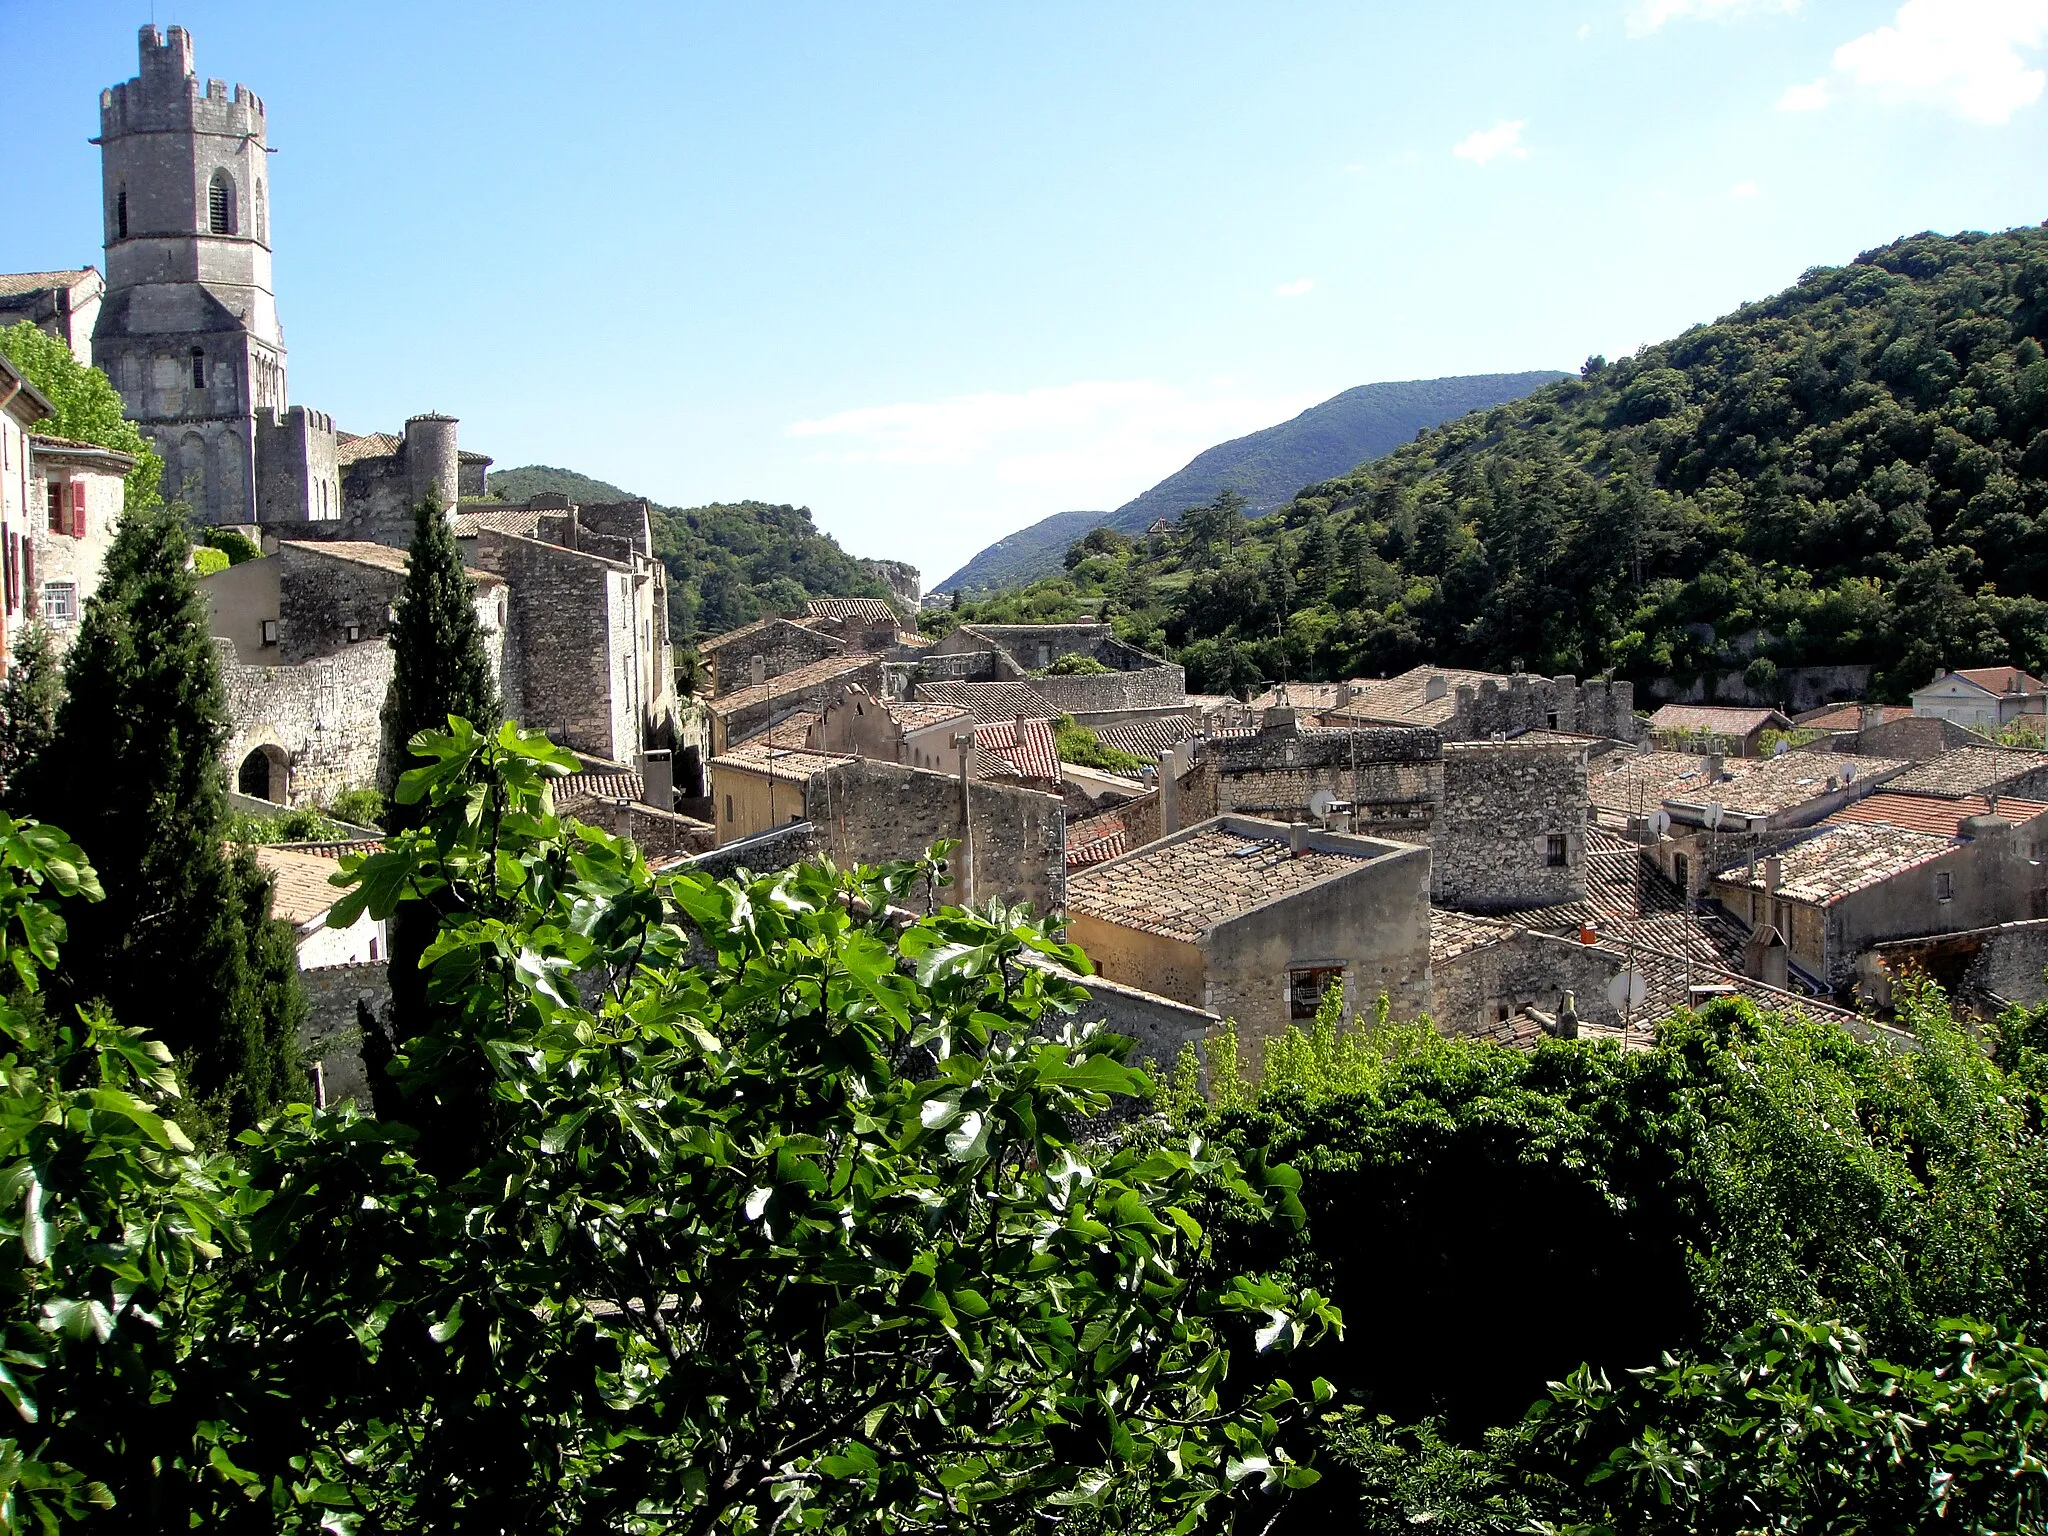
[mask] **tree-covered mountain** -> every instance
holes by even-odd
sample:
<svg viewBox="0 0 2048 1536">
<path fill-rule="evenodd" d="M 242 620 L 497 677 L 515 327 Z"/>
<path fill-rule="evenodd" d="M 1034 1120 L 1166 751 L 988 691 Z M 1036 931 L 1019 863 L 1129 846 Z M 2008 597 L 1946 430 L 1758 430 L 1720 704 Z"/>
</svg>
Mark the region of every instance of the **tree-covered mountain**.
<svg viewBox="0 0 2048 1536">
<path fill-rule="evenodd" d="M 2048 228 L 1918 236 L 1806 273 L 1794 287 L 1616 363 L 1590 358 L 1581 376 L 1434 430 L 1379 461 L 1306 490 L 1274 515 L 1252 522 L 1216 502 L 1181 521 L 1176 534 L 1131 542 L 1098 532 L 1069 554 L 1068 600 L 1103 607 L 1140 643 L 1174 649 L 1195 687 L 1249 686 L 1263 678 L 1387 674 L 1421 662 L 1637 677 L 1742 667 L 1765 692 L 1778 668 L 1801 664 L 1869 662 L 1888 698 L 1926 681 L 1935 667 L 2011 662 L 2039 672 L 2048 657 Z"/>
<path fill-rule="evenodd" d="M 654 547 L 670 573 L 671 634 L 679 642 L 722 632 L 769 613 L 800 609 L 809 598 L 823 596 L 890 596 L 889 583 L 873 564 L 847 554 L 830 535 L 818 531 L 808 508 L 747 501 L 677 509 L 650 502 Z M 539 493 L 560 493 L 582 503 L 635 499 L 635 493 L 573 471 L 547 466 L 528 466 L 489 474 L 489 488 L 495 499 L 517 502 Z"/>
<path fill-rule="evenodd" d="M 1412 439 L 1416 433 L 1464 414 L 1513 400 L 1566 375 L 1553 370 L 1378 383 L 1353 388 L 1278 425 L 1208 448 L 1180 470 L 1112 512 L 1071 511 L 1055 514 L 988 547 L 934 589 L 975 593 L 1030 582 L 1056 573 L 1070 543 L 1098 526 L 1136 534 L 1161 517 L 1171 520 L 1185 509 L 1211 501 L 1226 488 L 1237 492 L 1257 514 L 1283 505 L 1304 486 L 1347 471 Z"/>
</svg>

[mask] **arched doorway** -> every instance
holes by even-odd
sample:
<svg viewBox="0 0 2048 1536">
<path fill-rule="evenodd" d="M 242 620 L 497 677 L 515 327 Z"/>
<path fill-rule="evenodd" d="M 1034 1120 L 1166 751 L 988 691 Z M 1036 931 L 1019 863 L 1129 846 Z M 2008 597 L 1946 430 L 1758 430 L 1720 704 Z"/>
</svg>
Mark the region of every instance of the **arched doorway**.
<svg viewBox="0 0 2048 1536">
<path fill-rule="evenodd" d="M 237 777 L 237 787 L 240 794 L 284 805 L 288 792 L 288 760 L 282 750 L 274 746 L 260 746 L 250 751 L 240 764 Z"/>
</svg>

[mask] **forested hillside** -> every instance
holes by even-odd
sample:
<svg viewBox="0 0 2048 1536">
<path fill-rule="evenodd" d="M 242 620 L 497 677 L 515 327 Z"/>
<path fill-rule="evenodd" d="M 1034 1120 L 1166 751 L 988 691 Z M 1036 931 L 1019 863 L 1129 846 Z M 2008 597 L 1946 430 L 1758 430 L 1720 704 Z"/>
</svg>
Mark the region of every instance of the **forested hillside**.
<svg viewBox="0 0 2048 1536">
<path fill-rule="evenodd" d="M 1990 234 L 1918 235 L 1806 275 L 1793 288 L 1618 362 L 1589 358 L 1581 376 L 1434 430 L 1377 462 L 1309 489 L 1272 516 L 1249 522 L 1228 497 L 1181 519 L 1176 534 L 1133 542 L 1098 532 L 1068 554 L 1070 574 L 1032 597 L 1035 611 L 1097 606 L 1140 643 L 1174 648 L 1195 687 L 1249 686 L 1262 679 L 1388 674 L 1422 662 L 1636 677 L 1742 667 L 1765 692 L 1777 668 L 1806 663 L 1871 662 L 1888 697 L 1926 680 L 1934 667 L 2011 662 L 2039 671 L 2048 660 L 2048 228 Z"/>
<path fill-rule="evenodd" d="M 1260 514 L 1282 505 L 1304 486 L 1353 468 L 1413 439 L 1418 432 L 1468 413 L 1521 397 L 1563 375 L 1553 370 L 1374 383 L 1350 389 L 1282 423 L 1206 449 L 1181 469 L 1112 512 L 1062 512 L 991 545 L 934 589 L 975 593 L 1040 579 L 1058 572 L 1061 555 L 1074 540 L 1099 526 L 1133 534 L 1162 517 L 1169 519 L 1230 489 L 1243 497 L 1251 510 Z"/>
<path fill-rule="evenodd" d="M 677 509 L 651 503 L 654 545 L 669 572 L 672 634 L 679 641 L 719 633 L 771 612 L 798 609 L 812 596 L 890 596 L 887 582 L 816 527 L 808 508 L 747 501 Z M 561 493 L 580 501 L 630 500 L 635 493 L 572 471 L 544 466 L 529 466 L 490 474 L 489 485 L 495 499 L 520 502 L 537 493 Z"/>
</svg>

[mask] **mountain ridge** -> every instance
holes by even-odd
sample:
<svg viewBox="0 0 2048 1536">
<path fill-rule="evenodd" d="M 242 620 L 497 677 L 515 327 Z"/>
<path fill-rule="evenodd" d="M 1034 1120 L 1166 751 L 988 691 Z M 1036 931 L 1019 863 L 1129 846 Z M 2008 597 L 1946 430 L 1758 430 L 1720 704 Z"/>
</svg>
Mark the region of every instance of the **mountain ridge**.
<svg viewBox="0 0 2048 1536">
<path fill-rule="evenodd" d="M 1356 386 L 1276 424 L 1206 448 L 1182 468 L 1111 512 L 1060 512 L 994 542 L 932 588 L 936 591 L 985 591 L 1022 584 L 1058 572 L 1067 547 L 1098 526 L 1131 533 L 1211 500 L 1226 487 L 1244 496 L 1253 515 L 1285 505 L 1300 489 L 1349 471 L 1412 440 L 1416 433 L 1476 410 L 1495 407 L 1569 375 L 1557 370 L 1530 371 L 1380 382 Z"/>
</svg>

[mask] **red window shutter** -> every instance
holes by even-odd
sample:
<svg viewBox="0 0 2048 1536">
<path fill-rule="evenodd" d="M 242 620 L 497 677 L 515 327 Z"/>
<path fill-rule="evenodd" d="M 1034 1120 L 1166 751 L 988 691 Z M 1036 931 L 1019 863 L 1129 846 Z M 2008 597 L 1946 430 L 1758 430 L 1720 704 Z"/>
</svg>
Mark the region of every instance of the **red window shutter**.
<svg viewBox="0 0 2048 1536">
<path fill-rule="evenodd" d="M 87 486 L 83 480 L 74 482 L 71 488 L 72 506 L 70 531 L 74 537 L 83 538 L 86 534 L 87 510 Z"/>
<path fill-rule="evenodd" d="M 36 583 L 33 544 L 27 540 L 21 540 L 22 585 L 25 613 L 30 617 L 40 617 L 39 589 Z"/>
<path fill-rule="evenodd" d="M 0 551 L 0 578 L 4 578 L 4 590 L 6 611 L 11 614 L 17 611 L 19 591 L 18 572 L 18 555 L 21 542 L 19 534 L 11 530 L 6 533 L 4 551 Z"/>
</svg>

